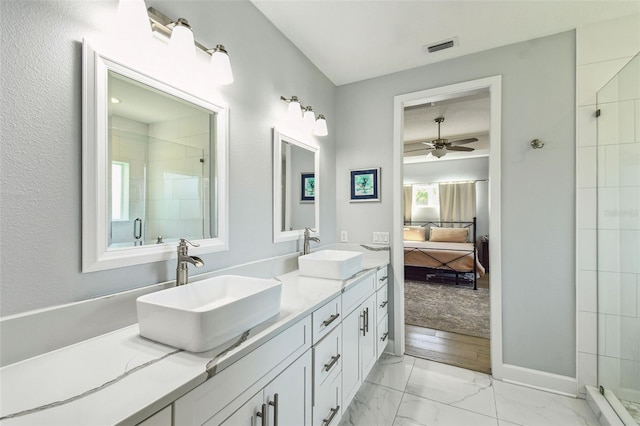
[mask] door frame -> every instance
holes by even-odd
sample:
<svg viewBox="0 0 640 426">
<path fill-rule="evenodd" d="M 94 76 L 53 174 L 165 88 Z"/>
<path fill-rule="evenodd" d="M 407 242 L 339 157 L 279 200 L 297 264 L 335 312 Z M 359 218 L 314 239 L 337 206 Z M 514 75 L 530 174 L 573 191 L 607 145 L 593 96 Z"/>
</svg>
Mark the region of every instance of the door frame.
<svg viewBox="0 0 640 426">
<path fill-rule="evenodd" d="M 490 141 L 489 168 L 489 232 L 491 240 L 490 259 L 491 268 L 490 289 L 490 319 L 491 337 L 490 342 L 492 375 L 498 379 L 502 379 L 504 375 L 502 344 L 501 269 L 501 101 L 501 90 L 502 86 L 500 75 L 394 96 L 393 167 L 393 222 L 391 263 L 393 272 L 393 324 L 394 338 L 389 347 L 395 355 L 404 355 L 405 345 L 404 318 L 404 290 L 403 209 L 403 134 L 404 108 L 429 102 L 460 97 L 474 92 L 490 90 L 490 126 L 489 137 Z"/>
</svg>

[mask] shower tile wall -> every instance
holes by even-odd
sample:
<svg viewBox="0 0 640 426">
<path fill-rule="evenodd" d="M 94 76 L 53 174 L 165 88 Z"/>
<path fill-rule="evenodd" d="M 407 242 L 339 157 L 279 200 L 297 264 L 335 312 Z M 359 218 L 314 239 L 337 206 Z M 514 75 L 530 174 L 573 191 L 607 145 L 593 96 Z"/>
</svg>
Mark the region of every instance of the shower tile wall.
<svg viewBox="0 0 640 426">
<path fill-rule="evenodd" d="M 209 221 L 202 218 L 208 218 L 209 194 L 209 180 L 203 178 L 203 167 L 209 164 L 209 114 L 204 113 L 193 116 L 149 125 L 149 186 L 148 199 L 149 217 L 146 228 L 148 242 L 152 242 L 159 236 L 173 239 L 182 237 L 195 238 L 209 233 Z"/>
<path fill-rule="evenodd" d="M 598 345 L 606 345 L 605 341 L 598 342 L 597 243 L 596 220 L 608 219 L 597 216 L 597 129 L 595 116 L 596 94 L 640 49 L 640 14 L 577 28 L 576 32 L 577 48 L 577 110 L 576 114 L 577 160 L 577 303 L 578 393 L 584 396 L 584 385 L 597 386 L 598 358 Z M 611 309 L 615 312 L 631 309 L 629 300 L 636 300 L 636 312 L 639 308 L 640 284 L 636 277 L 635 288 L 627 276 L 624 281 L 619 281 L 619 287 L 624 296 L 613 300 L 616 294 L 611 294 L 611 300 L 605 299 L 605 309 Z M 617 118 L 630 123 L 630 127 L 625 127 L 628 134 L 639 121 L 640 108 L 636 105 L 630 116 L 630 106 L 623 107 Z M 610 160 L 615 159 L 613 155 L 615 148 L 610 147 Z M 615 342 L 609 341 L 609 349 L 614 350 Z M 621 194 L 612 192 L 606 196 L 614 197 Z M 617 120 L 610 113 L 609 120 Z M 612 320 L 610 326 L 616 325 Z"/>
</svg>

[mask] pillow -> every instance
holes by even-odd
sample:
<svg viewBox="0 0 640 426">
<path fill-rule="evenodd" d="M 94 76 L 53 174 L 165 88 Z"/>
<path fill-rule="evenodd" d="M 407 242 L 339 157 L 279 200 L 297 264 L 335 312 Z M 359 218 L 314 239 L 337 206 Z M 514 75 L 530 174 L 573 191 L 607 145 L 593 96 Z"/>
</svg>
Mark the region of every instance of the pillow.
<svg viewBox="0 0 640 426">
<path fill-rule="evenodd" d="M 466 243 L 468 236 L 468 228 L 447 228 L 431 227 L 429 241 L 436 242 L 451 242 Z"/>
<path fill-rule="evenodd" d="M 404 241 L 426 241 L 426 228 L 419 226 L 410 226 L 408 227 L 404 227 Z"/>
</svg>

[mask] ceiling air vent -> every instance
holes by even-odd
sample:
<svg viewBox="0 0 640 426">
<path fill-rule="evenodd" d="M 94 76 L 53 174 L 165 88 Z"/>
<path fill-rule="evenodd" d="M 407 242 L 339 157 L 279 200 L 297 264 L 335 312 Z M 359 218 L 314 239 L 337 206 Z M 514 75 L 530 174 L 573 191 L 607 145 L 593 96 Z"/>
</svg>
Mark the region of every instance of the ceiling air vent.
<svg viewBox="0 0 640 426">
<path fill-rule="evenodd" d="M 452 38 L 435 43 L 423 46 L 423 48 L 426 54 L 430 54 L 447 49 L 460 45 L 457 37 Z"/>
</svg>

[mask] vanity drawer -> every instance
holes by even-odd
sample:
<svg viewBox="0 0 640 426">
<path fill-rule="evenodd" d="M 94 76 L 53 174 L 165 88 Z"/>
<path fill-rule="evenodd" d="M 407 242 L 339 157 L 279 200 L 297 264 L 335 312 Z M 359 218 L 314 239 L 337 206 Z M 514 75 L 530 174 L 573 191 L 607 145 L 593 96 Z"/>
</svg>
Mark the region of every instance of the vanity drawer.
<svg viewBox="0 0 640 426">
<path fill-rule="evenodd" d="M 385 350 L 389 340 L 388 327 L 388 316 L 386 316 L 381 320 L 380 320 L 377 326 L 377 332 L 376 336 L 377 346 L 377 358 L 379 358 Z"/>
<path fill-rule="evenodd" d="M 377 309 L 376 318 L 380 319 L 387 315 L 388 311 L 388 289 L 386 286 L 379 289 L 376 293 L 376 303 Z"/>
<path fill-rule="evenodd" d="M 341 321 L 341 297 L 338 296 L 326 304 L 314 311 L 312 315 L 312 328 L 313 342 L 314 344 L 321 340 L 326 335 L 338 326 Z"/>
<path fill-rule="evenodd" d="M 337 426 L 342 416 L 342 406 L 341 383 L 342 375 L 339 373 L 325 382 L 315 394 L 315 402 L 313 408 L 313 418 L 312 422 L 313 426 Z"/>
<path fill-rule="evenodd" d="M 384 286 L 388 283 L 388 266 L 384 266 L 383 268 L 379 269 L 376 273 L 376 279 L 377 287 L 375 288 L 379 289 Z"/>
<path fill-rule="evenodd" d="M 279 374 L 291 363 L 311 347 L 311 317 L 307 317 L 288 328 L 197 387 L 174 402 L 174 425 L 186 425 L 203 424 L 222 409 L 236 410 L 240 407 L 238 396 L 251 392 L 249 396 L 254 394 L 262 387 Z"/>
<path fill-rule="evenodd" d="M 341 371 L 342 363 L 341 357 L 342 339 L 341 327 L 337 327 L 319 343 L 313 349 L 313 359 L 314 385 L 316 389 L 330 376 L 336 371 Z"/>
<path fill-rule="evenodd" d="M 342 294 L 342 310 L 343 316 L 347 316 L 349 314 L 363 301 L 370 295 L 372 294 L 375 288 L 375 274 L 371 273 L 365 277 L 359 282 L 351 287 Z"/>
</svg>

